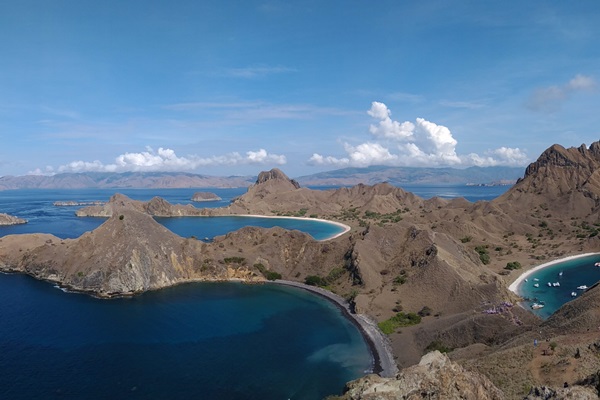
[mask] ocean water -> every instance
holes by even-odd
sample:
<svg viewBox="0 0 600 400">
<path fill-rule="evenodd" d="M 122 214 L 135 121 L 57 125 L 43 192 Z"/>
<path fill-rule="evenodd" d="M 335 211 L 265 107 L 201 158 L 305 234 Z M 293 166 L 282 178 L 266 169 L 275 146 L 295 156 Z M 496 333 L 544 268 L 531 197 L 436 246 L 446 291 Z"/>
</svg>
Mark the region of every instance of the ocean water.
<svg viewBox="0 0 600 400">
<path fill-rule="evenodd" d="M 341 392 L 346 381 L 359 377 L 372 367 L 371 355 L 359 331 L 329 301 L 299 289 L 271 284 L 247 285 L 236 283 L 192 283 L 124 299 L 100 300 L 86 295 L 62 292 L 51 285 L 23 275 L 0 275 L 0 399 L 55 399 L 71 398 L 100 399 L 119 398 L 142 399 L 316 399 Z"/>
<path fill-rule="evenodd" d="M 527 299 L 524 304 L 529 308 L 534 303 L 543 303 L 545 307 L 531 311 L 543 318 L 547 318 L 565 303 L 574 299 L 570 293 L 576 292 L 576 297 L 581 295 L 584 291 L 576 288 L 583 285 L 590 287 L 600 280 L 600 267 L 596 267 L 594 264 L 600 261 L 600 254 L 596 254 L 566 261 L 554 264 L 535 272 L 527 277 L 527 282 L 523 282 L 518 286 L 517 291 L 520 295 Z M 548 286 L 548 283 L 556 283 L 557 281 L 561 286 Z M 540 284 L 537 288 L 533 285 L 536 283 Z"/>
<path fill-rule="evenodd" d="M 27 224 L 8 226 L 0 226 L 0 237 L 11 234 L 34 233 L 48 233 L 64 239 L 77 237 L 100 226 L 105 220 L 104 218 L 84 217 L 76 217 L 75 212 L 80 206 L 57 207 L 52 204 L 56 201 L 76 201 L 80 202 L 101 201 L 108 201 L 115 191 L 107 189 L 86 189 L 84 190 L 24 190 L 0 192 L 0 212 L 11 214 L 28 220 Z M 335 224 L 305 219 L 240 217 L 225 216 L 221 217 L 200 217 L 156 218 L 159 222 L 175 233 L 183 237 L 212 238 L 234 231 L 246 226 L 254 226 L 267 228 L 277 226 L 287 229 L 296 229 L 309 234 L 317 240 L 323 240 L 343 232 L 343 228 Z M 138 189 L 118 190 L 122 193 L 135 200 L 147 201 L 158 195 L 173 204 L 193 204 L 199 208 L 223 207 L 228 205 L 232 199 L 242 194 L 246 189 L 237 188 L 235 189 L 209 189 L 221 197 L 222 201 L 194 203 L 190 199 L 196 190 L 192 189 Z"/>
</svg>

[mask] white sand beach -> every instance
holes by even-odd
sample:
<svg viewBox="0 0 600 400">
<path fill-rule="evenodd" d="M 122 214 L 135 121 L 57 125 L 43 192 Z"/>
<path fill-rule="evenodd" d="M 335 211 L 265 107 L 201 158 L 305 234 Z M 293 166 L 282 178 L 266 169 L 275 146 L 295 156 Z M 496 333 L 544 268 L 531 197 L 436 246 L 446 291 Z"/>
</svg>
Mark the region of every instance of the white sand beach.
<svg viewBox="0 0 600 400">
<path fill-rule="evenodd" d="M 529 270 L 524 272 L 513 282 L 509 285 L 508 289 L 514 293 L 518 294 L 518 288 L 521 282 L 522 282 L 534 273 L 543 269 L 559 263 L 579 258 L 600 254 L 600 253 L 585 253 L 583 254 L 575 255 L 551 261 L 537 266 Z"/>
<path fill-rule="evenodd" d="M 351 230 L 351 227 L 345 224 L 335 221 L 317 218 L 302 217 L 282 216 L 267 216 L 263 215 L 241 214 L 231 214 L 230 216 L 250 217 L 261 218 L 284 219 L 306 220 L 310 220 L 315 221 L 332 224 L 340 227 L 344 229 L 343 231 L 337 234 L 327 238 L 318 241 L 325 241 L 334 239 L 346 233 Z"/>
</svg>

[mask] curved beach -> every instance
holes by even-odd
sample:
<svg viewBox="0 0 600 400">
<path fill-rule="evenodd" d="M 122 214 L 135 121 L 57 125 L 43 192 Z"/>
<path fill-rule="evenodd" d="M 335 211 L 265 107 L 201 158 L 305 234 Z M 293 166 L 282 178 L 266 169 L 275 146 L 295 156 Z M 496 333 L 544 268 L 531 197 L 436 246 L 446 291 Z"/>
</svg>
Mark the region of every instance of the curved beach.
<svg viewBox="0 0 600 400">
<path fill-rule="evenodd" d="M 584 257 L 596 255 L 600 254 L 600 253 L 585 253 L 555 260 L 542 264 L 524 272 L 520 275 L 509 285 L 508 289 L 518 295 L 521 295 L 518 291 L 519 286 L 523 281 L 534 273 L 548 267 L 564 262 Z"/>
<path fill-rule="evenodd" d="M 271 281 L 272 283 L 291 286 L 306 290 L 323 297 L 331 301 L 342 310 L 343 314 L 354 324 L 359 328 L 372 353 L 374 363 L 373 368 L 373 373 L 376 373 L 383 377 L 395 377 L 398 371 L 388 339 L 379 329 L 376 322 L 361 314 L 356 314 L 352 313 L 346 300 L 339 296 L 331 292 L 321 288 L 297 282 L 282 280 Z"/>
<path fill-rule="evenodd" d="M 231 214 L 231 216 L 248 217 L 262 218 L 283 219 L 305 220 L 309 220 L 316 221 L 326 223 L 338 226 L 344 229 L 343 231 L 337 234 L 332 236 L 325 239 L 317 240 L 320 241 L 325 241 L 334 239 L 341 236 L 351 230 L 351 227 L 347 225 L 340 222 L 323 219 L 317 218 L 298 217 L 288 216 L 267 216 L 263 215 L 243 214 Z"/>
</svg>

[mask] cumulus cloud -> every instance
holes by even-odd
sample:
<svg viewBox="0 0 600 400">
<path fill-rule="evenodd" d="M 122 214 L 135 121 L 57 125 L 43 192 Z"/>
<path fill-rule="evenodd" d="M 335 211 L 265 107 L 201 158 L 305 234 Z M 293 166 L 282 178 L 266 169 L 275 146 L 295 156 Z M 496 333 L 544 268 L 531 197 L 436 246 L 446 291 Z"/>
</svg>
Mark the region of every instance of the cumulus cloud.
<svg viewBox="0 0 600 400">
<path fill-rule="evenodd" d="M 225 155 L 208 157 L 191 156 L 183 157 L 178 156 L 174 150 L 160 147 L 157 151 L 147 147 L 146 151 L 135 153 L 125 153 L 116 157 L 113 163 L 105 164 L 97 160 L 91 162 L 78 160 L 61 166 L 56 169 L 47 166 L 44 171 L 38 168 L 30 173 L 37 174 L 45 174 L 71 172 L 119 172 L 184 171 L 192 171 L 200 167 L 217 166 L 258 165 L 284 165 L 287 161 L 285 155 L 272 154 L 263 149 L 256 151 L 248 151 L 243 155 L 237 152 L 230 153 Z"/>
<path fill-rule="evenodd" d="M 371 141 L 355 146 L 345 143 L 344 148 L 347 155 L 343 157 L 325 156 L 318 153 L 313 154 L 307 162 L 312 165 L 329 165 L 339 167 L 351 166 L 362 167 L 373 165 L 408 166 L 469 166 L 524 165 L 528 159 L 526 154 L 521 149 L 504 147 L 488 151 L 483 155 L 474 154 L 462 155 L 457 154 L 456 149 L 458 142 L 448 127 L 434 123 L 423 118 L 418 118 L 413 122 L 408 121 L 402 122 L 396 121 L 391 118 L 392 112 L 383 102 L 373 102 L 367 114 L 377 121 L 369 126 L 369 131 L 376 141 Z"/>
<path fill-rule="evenodd" d="M 552 86 L 536 89 L 527 101 L 526 106 L 533 111 L 546 112 L 555 112 L 559 110 L 562 105 L 574 92 L 581 91 L 587 91 L 597 89 L 597 83 L 593 77 L 578 74 L 567 83 L 559 86 Z"/>
</svg>

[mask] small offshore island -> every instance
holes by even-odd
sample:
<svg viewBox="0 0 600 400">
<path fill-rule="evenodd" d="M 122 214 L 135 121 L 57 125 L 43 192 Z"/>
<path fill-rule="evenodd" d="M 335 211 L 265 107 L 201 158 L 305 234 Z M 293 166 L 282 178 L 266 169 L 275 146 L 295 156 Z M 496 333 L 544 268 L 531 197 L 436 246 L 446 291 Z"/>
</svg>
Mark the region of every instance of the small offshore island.
<svg viewBox="0 0 600 400">
<path fill-rule="evenodd" d="M 222 200 L 221 197 L 220 197 L 215 194 L 211 192 L 195 192 L 192 197 L 190 201 L 197 202 L 207 202 L 218 201 Z"/>
<path fill-rule="evenodd" d="M 0 213 L 0 225 L 8 226 L 9 225 L 13 225 L 24 224 L 28 222 L 24 219 L 23 219 L 3 213 Z"/>
<path fill-rule="evenodd" d="M 463 199 L 424 199 L 389 184 L 365 185 L 320 191 L 303 188 L 276 169 L 260 174 L 255 184 L 226 208 L 199 209 L 192 206 L 172 205 L 159 197 L 144 203 L 116 194 L 105 204 L 78 209 L 77 215 L 108 218 L 100 227 L 75 239 L 64 240 L 48 234 L 13 235 L 0 238 L 0 270 L 25 273 L 76 290 L 102 297 L 130 295 L 192 281 L 225 281 L 266 282 L 268 277 L 322 286 L 348 302 L 348 313 L 371 316 L 388 335 L 386 340 L 375 339 L 383 377 L 373 374 L 349 383 L 344 399 L 409 397 L 427 393 L 435 398 L 462 398 L 493 399 L 534 397 L 552 390 L 555 398 L 597 396 L 600 313 L 600 288 L 597 284 L 544 320 L 515 304 L 521 299 L 507 288 L 523 271 L 545 262 L 583 253 L 597 252 L 600 247 L 600 142 L 569 149 L 556 145 L 550 147 L 529 167 L 513 187 L 495 200 L 471 203 Z M 349 232 L 328 241 L 316 241 L 303 232 L 249 227 L 215 238 L 210 244 L 176 235 L 156 222 L 153 217 L 223 215 L 308 216 L 349 225 Z M 393 357 L 386 367 L 381 355 L 387 353 L 387 340 Z"/>
</svg>

